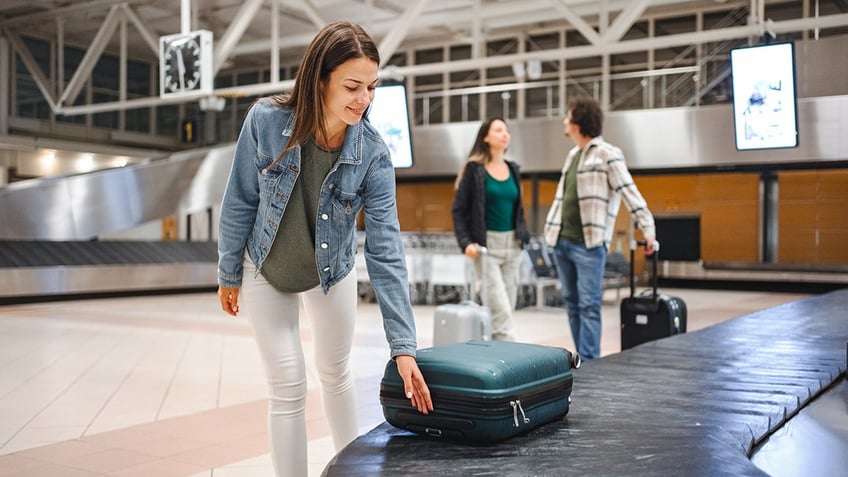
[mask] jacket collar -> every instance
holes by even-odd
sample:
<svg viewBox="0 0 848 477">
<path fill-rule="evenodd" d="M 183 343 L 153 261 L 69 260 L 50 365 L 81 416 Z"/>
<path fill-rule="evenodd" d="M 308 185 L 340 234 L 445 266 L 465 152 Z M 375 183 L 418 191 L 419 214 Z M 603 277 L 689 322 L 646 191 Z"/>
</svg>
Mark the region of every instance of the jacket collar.
<svg viewBox="0 0 848 477">
<path fill-rule="evenodd" d="M 364 127 L 365 118 L 358 123 L 347 127 L 344 143 L 338 159 L 339 162 L 357 165 L 362 163 L 362 145 L 365 125 Z M 292 112 L 288 117 L 281 134 L 289 138 L 292 135 L 295 124 L 296 115 Z"/>
<path fill-rule="evenodd" d="M 589 150 L 591 147 L 599 145 L 603 143 L 604 141 L 603 137 L 599 135 L 593 138 L 587 143 L 583 149 L 584 152 Z"/>
</svg>

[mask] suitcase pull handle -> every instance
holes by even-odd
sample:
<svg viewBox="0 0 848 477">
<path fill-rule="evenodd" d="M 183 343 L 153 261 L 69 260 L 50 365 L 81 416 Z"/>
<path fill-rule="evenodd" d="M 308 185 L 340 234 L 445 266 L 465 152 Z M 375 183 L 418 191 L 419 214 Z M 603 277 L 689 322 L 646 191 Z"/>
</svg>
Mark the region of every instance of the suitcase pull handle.
<svg viewBox="0 0 848 477">
<path fill-rule="evenodd" d="M 526 416 L 522 406 L 520 400 L 513 400 L 509 402 L 513 409 L 514 427 L 518 427 L 520 426 L 518 418 L 518 412 L 520 411 L 522 418 L 523 423 L 528 423 L 531 421 Z"/>
<path fill-rule="evenodd" d="M 635 249 L 638 247 L 647 247 L 647 241 L 643 240 L 631 241 L 630 258 L 630 296 L 631 302 L 635 295 Z M 660 243 L 656 239 L 653 243 L 653 251 L 651 255 L 652 259 L 652 286 L 653 290 L 652 297 L 655 302 L 658 297 L 657 283 L 658 281 L 657 271 L 658 265 L 658 254 L 660 247 Z"/>
</svg>

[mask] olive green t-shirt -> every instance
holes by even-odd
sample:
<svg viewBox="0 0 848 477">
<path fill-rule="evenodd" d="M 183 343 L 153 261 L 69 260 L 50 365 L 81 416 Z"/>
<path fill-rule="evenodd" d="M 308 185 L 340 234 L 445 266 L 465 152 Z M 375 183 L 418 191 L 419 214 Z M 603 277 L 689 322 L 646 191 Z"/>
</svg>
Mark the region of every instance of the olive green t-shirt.
<svg viewBox="0 0 848 477">
<path fill-rule="evenodd" d="M 578 165 L 583 151 L 578 151 L 568 169 L 563 184 L 562 223 L 560 233 L 560 239 L 566 240 L 575 243 L 585 243 L 579 205 L 579 200 L 577 190 L 577 183 Z"/>
<path fill-rule="evenodd" d="M 273 287 L 282 292 L 295 293 L 308 290 L 320 284 L 315 255 L 315 228 L 321 187 L 326 176 L 339 156 L 341 149 L 328 151 L 321 149 L 311 140 L 301 145 L 301 168 L 290 196 L 269 253 L 262 266 L 261 273 Z"/>
</svg>

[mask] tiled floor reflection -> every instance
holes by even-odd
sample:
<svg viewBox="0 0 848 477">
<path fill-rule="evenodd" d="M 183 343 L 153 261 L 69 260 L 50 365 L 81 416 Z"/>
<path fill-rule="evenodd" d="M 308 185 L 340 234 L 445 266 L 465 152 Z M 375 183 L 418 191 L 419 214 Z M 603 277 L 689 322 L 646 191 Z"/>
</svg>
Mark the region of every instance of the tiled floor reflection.
<svg viewBox="0 0 848 477">
<path fill-rule="evenodd" d="M 150 476 L 165 477 L 273 477 L 265 435 L 266 385 L 248 322 L 221 313 L 215 293 L 101 299 L 0 306 L 0 477 Z M 353 362 L 358 382 L 361 432 L 366 432 L 383 421 L 378 399 L 378 384 L 388 353 L 377 305 L 361 303 L 359 310 Z M 663 290 L 688 302 L 689 331 L 806 296 L 797 294 L 687 290 Z M 521 309 L 516 314 L 517 338 L 522 341 L 573 347 L 563 309 Z M 314 370 L 309 379 L 310 398 L 307 406 L 310 476 L 318 476 L 335 453 L 319 401 Z M 619 352 L 619 315 L 615 292 L 611 291 L 603 311 L 603 354 Z M 431 345 L 433 306 L 415 307 L 420 347 Z M 311 355 L 311 334 L 306 323 L 302 331 L 307 357 Z"/>
</svg>

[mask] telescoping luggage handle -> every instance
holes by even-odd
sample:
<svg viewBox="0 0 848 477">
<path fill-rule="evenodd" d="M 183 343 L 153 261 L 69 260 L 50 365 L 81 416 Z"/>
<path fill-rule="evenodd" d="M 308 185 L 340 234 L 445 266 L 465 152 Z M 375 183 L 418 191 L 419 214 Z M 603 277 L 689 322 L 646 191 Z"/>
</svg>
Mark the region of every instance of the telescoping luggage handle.
<svg viewBox="0 0 848 477">
<path fill-rule="evenodd" d="M 630 256 L 630 299 L 632 300 L 635 295 L 635 250 L 638 246 L 647 247 L 647 241 L 643 240 L 638 241 L 631 239 Z M 655 302 L 658 297 L 658 279 L 657 275 L 658 263 L 658 255 L 660 247 L 660 243 L 656 239 L 653 243 L 653 253 L 651 254 L 653 263 L 652 268 L 652 287 L 653 289 L 652 298 Z"/>
<path fill-rule="evenodd" d="M 486 286 L 487 284 L 486 280 L 487 264 L 486 255 L 488 254 L 488 250 L 486 246 L 479 246 L 479 250 L 480 254 L 478 258 L 481 260 L 481 277 L 479 277 L 480 283 L 480 305 L 486 307 L 488 306 L 488 291 Z"/>
</svg>

